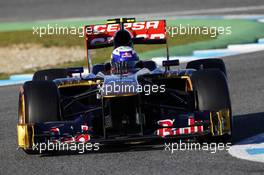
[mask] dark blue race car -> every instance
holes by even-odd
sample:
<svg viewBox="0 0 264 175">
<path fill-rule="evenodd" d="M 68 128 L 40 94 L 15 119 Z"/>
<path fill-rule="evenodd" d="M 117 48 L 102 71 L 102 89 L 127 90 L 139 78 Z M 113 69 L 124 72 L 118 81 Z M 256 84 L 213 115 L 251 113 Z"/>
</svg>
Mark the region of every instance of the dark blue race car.
<svg viewBox="0 0 264 175">
<path fill-rule="evenodd" d="M 150 60 L 140 60 L 133 46 L 137 44 L 165 44 L 168 51 L 165 20 L 136 22 L 134 18 L 109 19 L 107 24 L 85 26 L 87 53 L 88 73 L 84 74 L 84 68 L 52 69 L 38 71 L 33 75 L 33 80 L 24 83 L 19 92 L 19 105 L 17 129 L 18 133 L 18 146 L 28 153 L 32 153 L 37 145 L 43 143 L 65 143 L 69 144 L 90 143 L 108 144 L 113 143 L 133 143 L 180 138 L 210 138 L 215 137 L 223 139 L 231 139 L 232 117 L 231 105 L 227 82 L 225 65 L 221 59 L 209 59 L 197 60 L 187 63 L 186 69 L 179 69 L 179 60 L 169 60 L 169 54 L 160 67 Z M 109 62 L 92 66 L 89 51 L 94 49 L 113 46 L 113 52 Z"/>
</svg>

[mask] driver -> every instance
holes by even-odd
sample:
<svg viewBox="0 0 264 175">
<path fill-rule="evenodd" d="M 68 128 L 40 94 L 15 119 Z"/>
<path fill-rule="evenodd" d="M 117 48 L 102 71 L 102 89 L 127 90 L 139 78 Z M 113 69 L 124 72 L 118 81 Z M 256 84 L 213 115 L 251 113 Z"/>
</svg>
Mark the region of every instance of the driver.
<svg viewBox="0 0 264 175">
<path fill-rule="evenodd" d="M 117 74 L 126 74 L 133 71 L 137 62 L 139 61 L 139 56 L 138 58 L 137 54 L 133 48 L 128 46 L 121 46 L 114 49 L 111 56 L 111 67 L 112 73 Z"/>
</svg>

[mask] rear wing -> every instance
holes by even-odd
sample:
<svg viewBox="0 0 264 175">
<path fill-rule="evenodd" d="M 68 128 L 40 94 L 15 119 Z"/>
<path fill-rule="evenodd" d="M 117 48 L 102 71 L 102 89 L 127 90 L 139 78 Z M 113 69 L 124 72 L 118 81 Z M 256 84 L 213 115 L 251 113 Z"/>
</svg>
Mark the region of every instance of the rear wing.
<svg viewBox="0 0 264 175">
<path fill-rule="evenodd" d="M 107 24 L 92 25 L 88 25 L 84 27 L 85 33 L 86 48 L 87 54 L 88 68 L 90 73 L 91 61 L 89 50 L 92 49 L 101 48 L 113 46 L 113 42 L 115 33 L 121 29 L 125 29 L 130 33 L 132 40 L 134 44 L 164 44 L 167 42 L 166 37 L 166 20 L 141 21 L 136 23 L 134 18 L 121 18 L 119 19 L 114 19 L 108 20 Z"/>
<path fill-rule="evenodd" d="M 133 40 L 134 40 L 134 44 L 155 44 L 166 43 L 166 21 L 164 20 L 160 20 L 156 21 L 145 21 L 141 22 L 123 23 L 125 29 L 130 32 L 131 35 Z M 92 25 L 85 26 L 86 37 L 85 38 L 88 49 L 92 49 L 112 46 L 113 44 L 113 38 L 115 34 L 119 29 L 120 31 L 120 24 L 116 23 L 112 24 Z"/>
</svg>

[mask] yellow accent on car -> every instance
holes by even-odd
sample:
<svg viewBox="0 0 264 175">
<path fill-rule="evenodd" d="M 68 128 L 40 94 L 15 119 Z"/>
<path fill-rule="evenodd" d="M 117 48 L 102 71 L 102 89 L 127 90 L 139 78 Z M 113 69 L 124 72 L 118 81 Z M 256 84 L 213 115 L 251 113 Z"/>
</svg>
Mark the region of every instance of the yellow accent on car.
<svg viewBox="0 0 264 175">
<path fill-rule="evenodd" d="M 17 127 L 18 144 L 19 147 L 24 149 L 28 149 L 30 146 L 29 136 L 28 132 L 29 130 L 29 126 L 26 124 L 18 124 Z"/>
<path fill-rule="evenodd" d="M 216 112 L 210 112 L 210 117 L 211 133 L 213 136 L 217 134 L 218 135 L 222 135 L 226 133 L 230 132 L 231 129 L 230 116 L 231 118 L 230 114 L 230 110 L 228 109 L 222 109 L 224 110 L 220 110 Z M 219 125 L 217 126 L 219 126 L 217 131 L 218 132 L 214 133 L 214 123 L 215 125 L 214 121 L 218 121 L 217 125 L 218 123 Z M 217 120 L 213 120 L 213 117 L 217 117 Z"/>
<path fill-rule="evenodd" d="M 66 82 L 58 85 L 58 88 L 74 87 L 77 86 L 86 86 L 97 85 L 102 81 L 93 81 L 89 80 L 91 81 L 84 81 L 74 82 L 76 81 L 70 82 Z"/>
<path fill-rule="evenodd" d="M 223 131 L 222 122 L 223 118 L 221 110 L 220 112 L 216 112 L 218 118 L 219 126 L 218 135 L 223 135 Z"/>
<path fill-rule="evenodd" d="M 22 91 L 19 96 L 19 104 L 18 119 L 18 123 L 21 124 L 25 124 L 25 98 L 23 93 L 22 95 Z"/>
<path fill-rule="evenodd" d="M 183 76 L 180 78 L 185 79 L 186 79 L 188 83 L 187 84 L 186 89 L 189 91 L 193 91 L 193 87 L 192 82 L 189 76 Z"/>
<path fill-rule="evenodd" d="M 108 98 L 121 97 L 134 96 L 139 94 L 134 93 L 130 93 L 128 94 L 122 94 L 112 95 L 108 95 L 102 97 L 104 98 Z"/>
<path fill-rule="evenodd" d="M 210 112 L 210 122 L 211 128 L 210 126 L 211 132 L 211 133 L 214 137 L 214 127 L 212 117 L 212 115 L 213 117 L 212 112 Z"/>
<path fill-rule="evenodd" d="M 106 24 L 113 24 L 117 22 L 114 20 L 110 20 L 106 22 L 108 23 Z"/>
<path fill-rule="evenodd" d="M 223 123 L 222 125 L 224 126 L 223 131 L 224 132 L 226 133 L 230 131 L 231 129 L 231 125 L 230 121 L 231 121 L 230 111 L 229 109 L 225 109 L 220 111 L 219 110 L 219 115 L 221 116 Z"/>
</svg>

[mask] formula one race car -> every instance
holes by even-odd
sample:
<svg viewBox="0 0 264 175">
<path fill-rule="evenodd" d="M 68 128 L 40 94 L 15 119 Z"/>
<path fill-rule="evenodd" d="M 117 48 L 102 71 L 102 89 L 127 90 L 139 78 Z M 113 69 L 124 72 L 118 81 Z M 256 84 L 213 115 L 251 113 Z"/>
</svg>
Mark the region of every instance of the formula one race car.
<svg viewBox="0 0 264 175">
<path fill-rule="evenodd" d="M 118 143 L 140 143 L 149 141 L 183 138 L 193 139 L 218 137 L 222 139 L 231 138 L 232 118 L 231 106 L 224 62 L 220 59 L 205 59 L 188 62 L 186 69 L 179 69 L 179 60 L 170 60 L 168 54 L 166 59 L 162 62 L 162 66 L 158 66 L 153 60 L 140 60 L 133 46 L 135 44 L 165 44 L 168 51 L 166 32 L 166 20 L 136 22 L 134 18 L 109 19 L 107 24 L 85 26 L 86 36 L 87 66 L 89 73 L 83 74 L 84 68 L 52 69 L 38 71 L 33 75 L 33 80 L 24 83 L 19 92 L 19 105 L 17 130 L 18 134 L 18 146 L 29 153 L 34 151 L 35 145 L 48 142 L 57 143 L 98 143 L 103 144 Z M 92 66 L 90 50 L 110 46 L 114 47 L 110 62 Z"/>
</svg>

